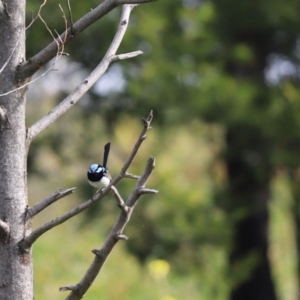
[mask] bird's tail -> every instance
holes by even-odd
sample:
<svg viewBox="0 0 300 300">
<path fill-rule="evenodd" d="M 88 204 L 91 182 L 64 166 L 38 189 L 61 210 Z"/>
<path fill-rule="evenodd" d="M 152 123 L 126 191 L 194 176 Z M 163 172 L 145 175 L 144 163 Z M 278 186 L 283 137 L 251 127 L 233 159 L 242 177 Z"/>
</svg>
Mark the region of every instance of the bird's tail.
<svg viewBox="0 0 300 300">
<path fill-rule="evenodd" d="M 106 168 L 108 157 L 110 149 L 110 143 L 107 143 L 104 148 L 103 164 L 103 167 Z"/>
</svg>

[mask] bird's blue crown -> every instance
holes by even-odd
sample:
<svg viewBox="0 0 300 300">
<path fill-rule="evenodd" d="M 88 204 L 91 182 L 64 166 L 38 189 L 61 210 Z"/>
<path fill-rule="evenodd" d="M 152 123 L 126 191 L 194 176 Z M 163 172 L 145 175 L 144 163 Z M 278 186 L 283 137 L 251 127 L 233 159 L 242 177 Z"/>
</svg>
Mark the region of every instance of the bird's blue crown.
<svg viewBox="0 0 300 300">
<path fill-rule="evenodd" d="M 98 164 L 93 164 L 89 167 L 88 172 L 89 173 L 99 173 L 107 171 L 105 170 L 107 169 Z"/>
</svg>

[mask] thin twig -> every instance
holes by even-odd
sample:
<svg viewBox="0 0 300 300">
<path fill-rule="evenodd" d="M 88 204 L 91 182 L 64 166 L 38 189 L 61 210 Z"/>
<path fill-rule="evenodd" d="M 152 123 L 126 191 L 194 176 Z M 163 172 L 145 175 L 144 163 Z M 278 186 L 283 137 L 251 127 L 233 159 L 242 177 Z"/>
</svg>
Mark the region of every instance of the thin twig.
<svg viewBox="0 0 300 300">
<path fill-rule="evenodd" d="M 154 157 L 150 157 L 147 162 L 146 166 L 143 173 L 140 178 L 137 182 L 135 187 L 133 191 L 125 203 L 126 205 L 132 209 L 135 207 L 139 198 L 143 193 L 141 193 L 141 190 L 145 190 L 145 186 L 147 182 L 155 167 L 155 161 Z M 153 189 L 150 189 L 153 191 L 153 195 L 154 194 L 158 193 L 158 191 Z"/>
<path fill-rule="evenodd" d="M 91 206 L 95 203 L 99 201 L 109 193 L 111 189 L 111 186 L 116 186 L 120 180 L 124 178 L 127 171 L 135 157 L 142 143 L 145 139 L 147 131 L 152 127 L 150 127 L 153 116 L 152 110 L 146 119 L 143 119 L 143 127 L 139 136 L 127 160 L 121 170 L 119 174 L 112 180 L 108 186 L 103 189 L 98 193 L 98 192 L 90 199 L 60 216 L 42 225 L 33 231 L 30 235 L 23 239 L 20 243 L 20 247 L 23 251 L 27 251 L 38 238 L 51 229 L 63 223 Z M 141 180 L 141 178 L 138 179 Z"/>
<path fill-rule="evenodd" d="M 60 189 L 56 191 L 52 194 L 39 202 L 33 206 L 27 209 L 26 217 L 26 221 L 32 218 L 44 209 L 55 202 L 62 198 L 67 196 L 75 191 L 76 188 L 74 187 L 72 188 L 66 189 L 64 190 Z"/>
<path fill-rule="evenodd" d="M 41 11 L 44 5 L 46 4 L 47 0 L 44 0 L 44 1 L 40 6 L 37 14 L 36 17 L 32 18 L 32 20 L 29 24 L 25 29 L 26 30 L 31 27 L 33 23 L 38 19 L 36 18 L 39 18 Z"/>
<path fill-rule="evenodd" d="M 121 209 L 125 210 L 126 213 L 127 208 L 124 201 L 118 191 L 115 186 L 111 186 L 111 190 L 112 190 L 115 197 L 117 201 L 118 205 Z"/>
<path fill-rule="evenodd" d="M 137 51 L 136 51 L 128 53 L 116 55 L 112 56 L 110 61 L 112 62 L 110 63 L 116 62 L 122 60 L 129 59 L 137 56 L 143 54 L 143 52 L 139 50 Z"/>
<path fill-rule="evenodd" d="M 95 8 L 86 14 L 81 18 L 73 24 L 74 35 L 69 35 L 67 30 L 61 35 L 61 39 L 66 41 L 66 45 L 68 43 L 76 37 L 95 22 L 111 11 L 113 9 L 118 6 L 122 4 L 131 3 L 130 0 L 121 2 L 118 0 L 105 0 L 99 5 Z M 23 63 L 18 70 L 17 78 L 21 81 L 31 76 L 38 70 L 37 66 L 43 66 L 55 56 L 57 51 L 57 46 L 55 42 L 52 42 L 29 60 Z M 141 4 L 151 2 L 157 0 L 141 0 L 137 1 L 133 1 L 133 4 Z"/>
<path fill-rule="evenodd" d="M 110 64 L 110 58 L 115 55 L 116 52 L 119 47 L 122 40 L 126 31 L 131 11 L 134 7 L 131 5 L 124 5 L 122 11 L 120 22 L 117 31 L 113 40 L 110 46 L 101 62 L 94 70 L 91 74 L 87 76 L 79 86 L 69 95 L 52 110 L 29 128 L 27 133 L 27 145 L 29 146 L 30 142 L 41 132 L 54 122 L 69 109 L 76 103 L 80 100 L 80 99 L 89 89 L 106 71 Z"/>
<path fill-rule="evenodd" d="M 126 173 L 133 160 L 137 153 L 139 148 L 144 140 L 146 139 L 146 135 L 147 131 L 151 129 L 151 125 L 150 127 L 153 117 L 153 111 L 151 110 L 147 118 L 144 118 L 142 119 L 143 123 L 143 129 L 136 143 L 132 152 L 124 166 L 121 171 L 122 176 L 125 176 Z"/>
<path fill-rule="evenodd" d="M 116 233 L 114 237 L 119 240 L 128 240 L 129 239 L 125 234 L 117 233 L 117 235 Z"/>
<path fill-rule="evenodd" d="M 58 290 L 61 292 L 65 291 L 69 291 L 76 290 L 77 286 L 75 285 L 68 285 L 63 287 L 62 287 Z"/>
<path fill-rule="evenodd" d="M 90 198 L 89 200 L 74 208 L 60 216 L 50 221 L 45 223 L 33 231 L 32 231 L 30 235 L 23 239 L 20 243 L 20 250 L 21 248 L 24 252 L 25 251 L 31 247 L 32 245 L 38 238 L 51 229 L 63 223 L 78 214 L 86 209 L 92 205 L 98 200 L 102 199 L 109 191 L 108 190 L 105 194 L 101 192 L 100 196 Z"/>
<path fill-rule="evenodd" d="M 159 192 L 155 189 L 143 188 L 138 191 L 138 193 L 142 194 L 140 195 L 149 194 L 156 194 Z"/>
<path fill-rule="evenodd" d="M 60 48 L 62 45 L 58 42 L 59 40 L 59 38 L 55 38 L 55 37 L 52 32 L 47 23 L 40 14 L 38 16 L 39 18 L 42 22 L 47 30 L 51 36 L 54 42 L 56 43 L 58 51 L 56 52 L 58 53 L 60 49 Z"/>
<path fill-rule="evenodd" d="M 0 98 L 1 97 L 5 96 L 22 89 L 27 86 L 33 83 L 34 83 L 43 77 L 51 71 L 55 69 L 53 69 L 59 57 L 57 56 L 55 59 L 55 60 L 47 70 L 43 73 L 34 79 L 29 81 L 22 85 L 14 89 L 10 90 L 7 92 L 0 94 Z M 39 68 L 42 66 L 38 66 Z"/>
<path fill-rule="evenodd" d="M 46 3 L 46 0 L 45 0 L 41 6 L 36 17 L 40 19 L 51 36 L 53 40 L 56 44 L 57 46 L 57 50 L 54 62 L 51 65 L 48 69 L 36 78 L 32 80 L 28 81 L 24 84 L 20 85 L 16 88 L 15 89 L 11 89 L 8 91 L 4 93 L 0 94 L 0 97 L 2 97 L 22 89 L 27 86 L 35 82 L 46 75 L 49 72 L 53 69 L 56 63 L 61 56 L 65 55 L 64 50 L 65 40 L 62 40 L 60 35 L 56 32 L 58 36 L 56 39 L 51 30 L 46 22 L 42 17 L 40 13 L 42 8 Z M 64 11 L 63 10 L 60 5 L 59 6 L 63 13 L 63 17 L 65 21 L 65 27 L 67 31 L 67 23 Z M 43 67 L 42 66 L 35 62 L 31 62 L 34 63 L 39 68 Z"/>
<path fill-rule="evenodd" d="M 59 8 L 60 8 L 63 14 L 63 18 L 65 22 L 65 31 L 67 31 L 68 25 L 67 19 L 64 11 L 61 5 L 59 3 Z M 57 34 L 59 37 L 58 37 L 61 42 L 64 48 L 64 44 L 65 46 L 67 36 L 66 35 L 64 39 L 63 40 L 61 36 L 59 36 L 58 32 Z"/>
<path fill-rule="evenodd" d="M 134 179 L 138 179 L 141 177 L 137 175 L 136 175 L 126 172 L 124 176 L 126 178 Z"/>
<path fill-rule="evenodd" d="M 147 162 L 145 169 L 142 175 L 138 181 L 131 194 L 125 204 L 129 208 L 126 212 L 122 209 L 116 222 L 103 245 L 100 249 L 96 249 L 92 251 L 95 255 L 94 259 L 83 277 L 79 283 L 75 285 L 72 285 L 72 291 L 65 300 L 75 300 L 82 299 L 83 296 L 89 288 L 99 273 L 108 257 L 111 252 L 116 244 L 120 239 L 127 239 L 127 236 L 123 234 L 123 231 L 130 219 L 132 213 L 141 195 L 139 192 L 140 189 L 144 187 L 153 170 L 155 166 L 155 158 L 150 157 Z M 68 289 L 67 287 L 60 288 L 61 291 Z"/>
<path fill-rule="evenodd" d="M 69 0 L 66 0 L 67 4 L 69 17 L 70 27 L 70 33 L 73 37 L 75 33 L 74 31 L 73 24 L 72 12 L 70 2 Z"/>
</svg>

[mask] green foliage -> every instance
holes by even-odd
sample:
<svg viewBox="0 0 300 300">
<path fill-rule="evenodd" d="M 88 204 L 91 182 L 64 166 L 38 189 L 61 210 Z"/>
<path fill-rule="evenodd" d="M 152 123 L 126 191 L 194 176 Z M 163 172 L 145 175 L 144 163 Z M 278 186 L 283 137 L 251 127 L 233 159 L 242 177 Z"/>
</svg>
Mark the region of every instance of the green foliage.
<svg viewBox="0 0 300 300">
<path fill-rule="evenodd" d="M 158 131 L 154 123 L 148 137 L 130 171 L 136 174 L 140 174 L 148 156 L 153 154 L 157 159 L 157 168 L 148 186 L 160 189 L 158 196 L 146 196 L 140 202 L 125 233 L 131 238 L 125 245 L 134 254 L 135 260 L 126 253 L 122 245 L 122 253 L 111 257 L 112 262 L 107 264 L 95 287 L 95 294 L 108 298 L 137 299 L 149 294 L 149 299 L 158 298 L 170 294 L 177 299 L 184 297 L 186 288 L 190 290 L 190 299 L 196 299 L 199 294 L 216 295 L 216 299 L 221 299 L 228 288 L 225 281 L 216 291 L 212 284 L 216 278 L 216 271 L 221 280 L 226 268 L 226 253 L 223 249 L 227 242 L 228 230 L 223 209 L 214 207 L 214 198 L 211 187 L 215 184 L 213 174 L 218 173 L 219 182 L 224 180 L 222 164 L 214 159 L 222 145 L 222 129 L 195 122 L 191 123 L 188 131 L 179 127 L 163 132 Z M 29 193 L 31 204 L 44 197 L 58 187 L 77 186 L 77 191 L 37 218 L 35 226 L 80 203 L 92 195 L 94 189 L 86 184 L 86 169 L 91 162 L 102 157 L 102 146 L 107 140 L 103 134 L 100 140 L 92 129 L 81 134 L 79 129 L 84 127 L 76 116 L 76 108 L 73 114 L 66 115 L 66 119 L 53 125 L 44 138 L 46 140 L 62 126 L 61 122 L 79 130 L 73 137 L 62 129 L 59 148 L 52 150 L 45 146 L 35 150 L 35 166 L 43 176 L 30 176 L 29 184 Z M 41 239 L 35 249 L 33 256 L 37 257 L 36 268 L 36 279 L 41 290 L 37 290 L 37 294 L 47 298 L 47 290 L 71 282 L 75 282 L 90 262 L 90 249 L 99 245 L 113 224 L 119 212 L 113 197 L 109 197 L 88 211 L 83 217 L 70 222 Z M 108 165 L 113 176 L 118 171 L 135 140 L 142 125 L 135 120 L 126 117 L 115 126 L 114 135 L 111 139 L 112 149 Z M 147 290 L 151 277 L 145 275 L 148 263 L 157 258 L 162 258 L 170 263 L 171 269 L 170 275 L 164 284 L 169 288 L 162 287 L 160 281 L 154 284 L 158 286 L 151 292 Z M 125 200 L 135 183 L 131 180 L 127 180 L 118 187 Z M 123 274 L 120 270 L 120 260 L 126 262 L 123 266 L 124 270 L 130 269 L 130 276 Z M 44 260 L 48 261 L 47 256 L 54 252 L 53 262 L 43 266 Z M 68 247 L 59 246 L 60 234 L 67 236 L 64 243 Z M 103 123 L 101 119 L 95 119 L 93 125 L 99 128 Z M 107 272 L 111 274 L 112 288 L 105 279 Z M 121 282 L 119 294 L 113 287 L 116 281 Z M 43 284 L 43 278 L 53 278 L 53 283 Z M 196 280 L 199 275 L 203 283 L 199 288 Z M 141 286 L 140 278 L 145 278 L 145 287 Z M 60 266 L 52 272 L 51 269 L 54 264 Z M 139 266 L 137 259 L 143 262 L 143 266 Z M 195 141 L 194 134 L 199 134 L 199 138 Z M 122 276 L 132 278 L 129 282 Z M 92 290 L 89 299 L 94 299 Z M 195 161 L 189 161 L 192 154 Z M 74 146 L 79 147 L 78 151 L 74 151 Z M 55 136 L 50 139 L 55 144 Z M 81 146 L 87 151 L 79 151 Z M 138 283 L 140 288 L 135 288 Z"/>
<path fill-rule="evenodd" d="M 172 0 L 142 5 L 134 10 L 129 27 L 119 53 L 142 49 L 145 55 L 119 64 L 127 81 L 125 91 L 107 96 L 99 95 L 93 90 L 84 100 L 80 107 L 76 107 L 50 128 L 34 142 L 29 155 L 30 184 L 29 191 L 30 199 L 33 203 L 60 187 L 78 186 L 76 193 L 55 207 L 60 211 L 72 207 L 91 196 L 94 190 L 88 186 L 85 176 L 88 164 L 102 160 L 103 145 L 108 141 L 112 141 L 112 151 L 109 160 L 110 171 L 115 176 L 129 153 L 141 126 L 136 120 L 153 109 L 155 118 L 152 131 L 130 171 L 140 175 L 147 157 L 152 154 L 157 160 L 157 169 L 149 184 L 161 192 L 156 196 L 145 197 L 139 204 L 126 231 L 130 238 L 111 258 L 88 298 L 98 300 L 100 296 L 109 299 L 168 299 L 163 296 L 183 299 L 226 299 L 231 286 L 240 283 L 235 279 L 248 278 L 254 263 L 259 259 L 253 252 L 230 273 L 227 263 L 230 242 L 232 221 L 226 212 L 230 201 L 227 191 L 227 158 L 241 155 L 252 162 L 258 162 L 255 175 L 265 178 L 268 171 L 274 179 L 274 189 L 290 185 L 274 172 L 283 166 L 288 170 L 299 167 L 299 135 L 300 129 L 298 76 L 283 77 L 277 83 L 267 84 L 266 72 L 271 55 L 278 55 L 298 65 L 299 1 L 260 1 L 222 0 L 206 1 L 188 0 L 184 1 Z M 57 229 L 48 241 L 45 237 L 38 243 L 34 255 L 38 258 L 54 252 L 62 256 L 56 259 L 66 272 L 52 275 L 55 287 L 77 281 L 91 259 L 85 255 L 100 241 L 93 234 L 95 226 L 103 239 L 119 213 L 112 196 L 85 213 L 79 222 L 71 222 L 63 237 Z M 114 34 L 120 11 L 116 10 L 86 31 L 67 48 L 71 61 L 77 61 L 84 73 L 94 68 L 101 58 Z M 274 192 L 272 206 L 272 234 L 276 235 L 271 248 L 276 281 L 281 299 L 290 299 L 284 286 L 295 281 L 295 273 L 289 265 L 296 262 L 295 254 L 285 267 L 276 254 L 285 234 L 278 224 L 289 217 L 288 207 L 283 215 L 278 216 L 281 205 L 278 194 Z M 67 91 L 61 90 L 51 99 L 45 94 L 43 103 L 29 98 L 28 125 L 51 109 Z M 39 21 L 28 30 L 28 57 L 32 55 L 52 39 Z M 42 14 L 51 29 L 64 30 L 64 21 L 56 0 L 43 7 Z M 39 271 L 43 265 L 43 260 L 36 266 L 37 279 L 42 282 L 37 285 L 37 299 L 45 299 L 52 285 L 41 281 L 49 278 L 50 270 Z M 161 259 L 170 265 L 170 273 L 160 280 L 151 275 L 149 264 L 155 259 Z M 98 3 L 93 1 L 71 3 L 74 21 Z M 225 137 L 229 127 L 239 133 L 236 140 L 237 152 L 228 150 Z M 56 247 L 57 241 L 72 235 L 79 232 L 83 239 L 65 242 L 74 247 Z M 134 181 L 126 180 L 118 188 L 125 199 L 134 185 Z M 56 216 L 58 211 L 50 210 L 46 217 Z M 37 11 L 37 7 L 31 3 L 28 10 Z M 294 253 L 291 245 L 286 253 Z M 294 237 L 288 236 L 290 246 Z"/>
</svg>

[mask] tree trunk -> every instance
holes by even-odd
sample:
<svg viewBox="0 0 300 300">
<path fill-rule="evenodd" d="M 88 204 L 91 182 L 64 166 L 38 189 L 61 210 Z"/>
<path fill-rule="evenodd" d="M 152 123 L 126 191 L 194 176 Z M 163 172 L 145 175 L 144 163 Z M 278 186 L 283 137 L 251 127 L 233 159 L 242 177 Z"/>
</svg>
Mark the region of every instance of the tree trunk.
<svg viewBox="0 0 300 300">
<path fill-rule="evenodd" d="M 271 274 L 270 263 L 268 257 L 268 203 L 270 196 L 269 192 L 270 174 L 271 167 L 268 160 L 268 152 L 269 147 L 268 143 L 260 132 L 260 129 L 250 125 L 236 123 L 234 127 L 229 128 L 227 138 L 227 145 L 228 155 L 227 159 L 229 179 L 229 193 L 234 226 L 234 234 L 232 250 L 230 260 L 234 277 L 234 286 L 231 293 L 231 300 L 275 300 L 276 296 Z"/>
<path fill-rule="evenodd" d="M 0 300 L 29 300 L 33 299 L 33 277 L 31 251 L 27 253 L 21 253 L 18 246 L 18 242 L 30 231 L 30 224 L 25 224 L 24 219 L 27 204 L 26 159 L 26 151 L 25 140 L 26 136 L 25 115 L 26 89 L 23 88 L 8 95 L 0 97 L 0 112 L 1 116 L 0 121 L 0 220 L 7 223 L 10 229 L 9 235 L 0 234 Z M 25 0 L 2 0 L 0 4 L 0 69 L 7 63 L 0 76 L 0 92 L 1 94 L 14 89 L 21 85 L 21 82 L 15 83 L 15 77 L 18 66 L 25 58 Z"/>
</svg>

